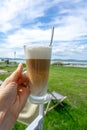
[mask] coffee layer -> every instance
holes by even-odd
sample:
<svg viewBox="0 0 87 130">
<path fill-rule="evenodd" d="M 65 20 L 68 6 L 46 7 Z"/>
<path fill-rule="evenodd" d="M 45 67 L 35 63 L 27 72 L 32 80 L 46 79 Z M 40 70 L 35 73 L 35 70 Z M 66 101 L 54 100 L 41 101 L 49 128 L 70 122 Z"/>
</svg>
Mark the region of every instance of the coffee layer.
<svg viewBox="0 0 87 130">
<path fill-rule="evenodd" d="M 35 95 L 40 95 L 40 96 L 45 94 L 47 90 L 47 85 L 49 72 L 50 60 L 51 59 L 26 59 L 27 68 L 28 74 L 29 80 L 30 78 L 30 83 L 31 93 Z"/>
</svg>

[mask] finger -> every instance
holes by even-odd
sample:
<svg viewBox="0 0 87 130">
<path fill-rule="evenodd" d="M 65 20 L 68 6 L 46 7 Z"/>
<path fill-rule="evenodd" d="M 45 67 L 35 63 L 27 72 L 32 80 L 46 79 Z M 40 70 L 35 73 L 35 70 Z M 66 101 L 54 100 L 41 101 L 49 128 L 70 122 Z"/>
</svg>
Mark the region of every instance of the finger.
<svg viewBox="0 0 87 130">
<path fill-rule="evenodd" d="M 16 113 L 18 113 L 18 115 L 23 108 L 25 104 L 30 93 L 30 89 L 25 87 L 21 87 L 20 85 L 20 89 L 19 87 L 17 94 L 18 92 L 17 100 L 15 101 L 18 101 L 14 103 L 14 106 L 19 106 L 14 108 L 16 108 Z M 16 104 L 19 103 L 19 105 Z"/>
<path fill-rule="evenodd" d="M 0 107 L 2 110 L 6 110 L 15 102 L 17 94 L 17 85 L 13 82 L 9 83 L 5 88 L 1 88 L 0 91 Z"/>
<path fill-rule="evenodd" d="M 21 76 L 23 68 L 22 64 L 19 64 L 17 69 L 7 78 L 6 79 L 3 83 L 1 87 L 5 87 L 9 82 L 13 82 L 17 83 Z"/>
<path fill-rule="evenodd" d="M 4 87 L 11 82 L 13 82 L 17 83 L 21 76 L 21 75 L 23 68 L 22 64 L 20 63 L 15 71 L 7 78 L 5 80 L 2 84 L 1 87 Z"/>
<path fill-rule="evenodd" d="M 29 80 L 25 73 L 24 72 L 18 82 L 18 85 L 22 85 L 21 84 L 25 86 L 25 87 L 28 86 L 29 82 Z"/>
<path fill-rule="evenodd" d="M 29 88 L 25 88 L 24 86 L 23 91 L 20 95 L 20 107 L 21 105 L 20 112 L 24 106 L 26 102 L 28 97 L 29 97 L 30 92 Z"/>
<path fill-rule="evenodd" d="M 21 63 L 17 66 L 19 67 L 13 72 L 9 78 L 12 78 L 10 79 L 17 82 L 21 76 L 23 69 L 23 65 Z"/>
</svg>

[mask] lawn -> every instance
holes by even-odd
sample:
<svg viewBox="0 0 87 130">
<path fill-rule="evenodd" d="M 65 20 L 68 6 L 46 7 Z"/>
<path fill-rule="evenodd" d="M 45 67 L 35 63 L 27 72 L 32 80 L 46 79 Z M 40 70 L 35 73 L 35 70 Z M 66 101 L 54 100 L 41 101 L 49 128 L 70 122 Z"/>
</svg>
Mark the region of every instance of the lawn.
<svg viewBox="0 0 87 130">
<path fill-rule="evenodd" d="M 64 100 L 63 105 L 63 106 L 60 105 L 53 110 L 48 113 L 45 115 L 44 120 L 44 130 L 87 130 L 87 68 L 68 67 L 61 66 L 57 66 L 51 65 L 50 69 L 49 80 L 48 84 L 50 92 L 51 91 L 55 91 L 59 93 L 67 96 L 67 99 Z M 13 130 L 23 130 L 27 127 L 26 126 L 17 122 L 16 123 Z M 0 76 L 0 80 L 3 80 L 9 75 L 3 74 L 1 75 Z M 13 71 L 16 67 L 16 66 L 12 68 L 8 66 L 8 67 L 4 69 L 7 70 L 5 69 Z"/>
<path fill-rule="evenodd" d="M 79 130 L 87 130 L 87 72 L 87 68 L 83 68 L 69 67 L 55 66 L 51 66 L 49 81 L 49 88 L 51 91 L 55 90 L 57 92 L 67 96 L 67 99 L 63 102 L 63 106 L 61 106 L 61 105 L 57 107 L 46 115 L 44 119 L 44 130 Z"/>
</svg>

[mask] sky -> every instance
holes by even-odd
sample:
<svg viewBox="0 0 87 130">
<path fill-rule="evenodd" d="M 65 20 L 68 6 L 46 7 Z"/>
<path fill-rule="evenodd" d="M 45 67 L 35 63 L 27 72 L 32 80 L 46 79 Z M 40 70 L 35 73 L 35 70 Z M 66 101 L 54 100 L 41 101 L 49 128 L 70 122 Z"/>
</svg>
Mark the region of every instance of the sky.
<svg viewBox="0 0 87 130">
<path fill-rule="evenodd" d="M 54 26 L 53 48 L 52 51 L 52 59 L 70 59 L 87 60 L 87 0 L 0 0 L 0 57 L 6 58 L 4 57 L 13 58 L 14 58 L 14 56 L 17 58 L 24 58 L 24 50 L 23 46 L 26 45 L 38 43 L 39 44 L 49 45 L 51 37 L 52 27 Z"/>
</svg>

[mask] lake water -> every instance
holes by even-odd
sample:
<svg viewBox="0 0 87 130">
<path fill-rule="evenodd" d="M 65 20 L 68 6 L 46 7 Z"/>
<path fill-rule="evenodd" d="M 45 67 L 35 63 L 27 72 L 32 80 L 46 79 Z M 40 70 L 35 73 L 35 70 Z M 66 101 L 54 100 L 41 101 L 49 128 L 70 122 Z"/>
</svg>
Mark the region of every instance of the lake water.
<svg viewBox="0 0 87 130">
<path fill-rule="evenodd" d="M 65 66 L 69 66 L 80 67 L 87 68 L 87 62 L 85 61 L 86 62 L 81 61 L 77 62 L 79 61 L 69 61 L 65 60 L 67 61 L 61 61 L 64 65 Z M 9 60 L 12 62 L 22 63 L 26 63 L 27 62 L 23 59 L 18 60 L 20 59 L 16 60 Z M 60 62 L 56 60 L 57 61 L 53 61 L 52 59 L 51 64 L 56 62 Z"/>
<path fill-rule="evenodd" d="M 67 61 L 51 61 L 51 65 L 52 63 L 61 62 L 62 62 L 64 66 L 68 66 L 79 67 L 87 68 L 87 62 L 85 61 L 69 61 L 65 60 Z"/>
<path fill-rule="evenodd" d="M 87 68 L 87 62 L 83 62 L 71 61 L 62 61 L 65 66 L 67 66 L 80 67 Z M 22 63 L 26 63 L 25 60 L 18 60 L 15 62 Z M 53 61 L 51 61 L 51 64 L 55 62 Z M 59 61 L 54 61 L 57 62 Z"/>
</svg>

